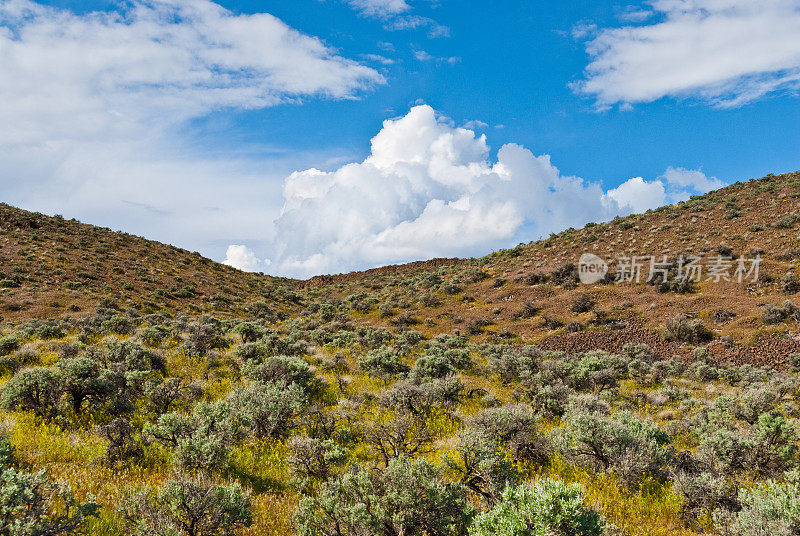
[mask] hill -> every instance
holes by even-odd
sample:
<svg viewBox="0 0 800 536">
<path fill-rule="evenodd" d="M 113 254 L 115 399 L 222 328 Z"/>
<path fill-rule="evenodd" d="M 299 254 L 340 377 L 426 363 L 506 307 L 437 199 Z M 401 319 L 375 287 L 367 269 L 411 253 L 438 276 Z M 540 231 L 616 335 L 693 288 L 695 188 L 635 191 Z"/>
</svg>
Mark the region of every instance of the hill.
<svg viewBox="0 0 800 536">
<path fill-rule="evenodd" d="M 57 318 L 63 315 L 80 316 L 106 298 L 144 314 L 159 311 L 235 316 L 253 303 L 264 302 L 275 313 L 287 318 L 299 313 L 303 304 L 346 302 L 354 323 L 377 326 L 413 326 L 426 334 L 457 333 L 478 340 L 510 340 L 572 351 L 599 346 L 617 349 L 629 341 L 646 340 L 664 357 L 687 354 L 685 347 L 662 340 L 665 321 L 683 313 L 707 323 L 718 340 L 708 348 L 716 357 L 740 362 L 786 364 L 789 355 L 800 351 L 794 325 L 785 322 L 763 323 L 767 306 L 779 306 L 798 289 L 795 272 L 800 253 L 800 175 L 794 173 L 738 183 L 678 204 L 561 233 L 478 259 L 438 259 L 299 281 L 242 272 L 178 248 L 74 221 L 31 213 L 0 204 L 0 312 L 5 321 L 20 322 L 33 318 Z M 643 284 L 649 273 L 649 258 L 676 260 L 682 255 L 704 257 L 706 272 L 692 288 L 664 291 L 663 285 Z M 582 286 L 574 269 L 584 251 L 608 260 L 612 277 L 618 268 L 617 256 L 640 257 L 642 266 L 641 281 Z M 757 254 L 762 260 L 757 281 L 737 282 L 735 274 L 739 256 L 750 262 Z M 732 259 L 728 271 L 731 281 L 706 281 L 708 265 L 719 255 Z M 581 298 L 591 305 L 585 310 L 574 304 Z"/>
<path fill-rule="evenodd" d="M 800 173 L 740 183 L 676 205 L 576 229 L 475 259 L 439 259 L 300 281 L 240 272 L 184 250 L 92 226 L 0 205 L 0 489 L 5 522 L 37 534 L 124 536 L 134 534 L 285 536 L 293 535 L 489 536 L 501 525 L 539 534 L 586 534 L 610 536 L 705 536 L 711 534 L 762 535 L 762 526 L 797 527 L 800 519 L 790 500 L 800 494 L 800 358 L 797 262 L 800 258 Z M 648 282 L 650 263 L 642 261 L 644 275 L 628 282 L 634 263 L 653 256 L 661 278 Z M 701 257 L 698 281 L 686 277 L 689 256 Z M 590 284 L 586 282 L 586 252 L 602 277 Z"/>
<path fill-rule="evenodd" d="M 92 311 L 103 298 L 111 299 L 124 308 L 133 308 L 144 314 L 162 310 L 192 314 L 211 312 L 224 316 L 239 312 L 255 301 L 263 301 L 278 312 L 290 307 L 296 299 L 293 289 L 294 282 L 284 279 L 245 273 L 203 257 L 199 254 L 127 234 L 70 220 L 25 211 L 0 203 L 0 314 L 6 321 L 21 322 L 34 318 L 46 319 L 80 315 Z"/>
<path fill-rule="evenodd" d="M 383 308 L 356 316 L 358 321 L 376 325 L 411 324 L 425 333 L 455 332 L 479 340 L 502 340 L 541 344 L 547 348 L 574 351 L 599 347 L 618 351 L 626 342 L 648 341 L 663 358 L 691 353 L 681 342 L 664 341 L 665 322 L 681 314 L 699 319 L 711 328 L 716 339 L 708 348 L 714 357 L 737 362 L 787 364 L 789 354 L 800 352 L 797 324 L 770 321 L 769 305 L 778 307 L 799 290 L 797 264 L 800 259 L 800 174 L 794 173 L 738 183 L 682 203 L 578 229 L 570 229 L 543 240 L 496 252 L 480 259 L 456 260 L 439 259 L 411 265 L 382 268 L 366 272 L 314 278 L 299 285 L 317 296 L 360 302 L 372 300 Z M 671 261 L 670 282 L 675 281 L 679 257 L 699 256 L 705 270 L 697 283 L 690 286 L 646 284 L 652 256 L 657 262 Z M 610 263 L 610 275 L 605 284 L 581 285 L 576 270 L 582 253 L 596 254 Z M 618 256 L 639 257 L 642 265 L 640 282 L 615 282 L 613 276 L 621 269 Z M 762 259 L 755 282 L 752 275 L 739 282 L 736 273 L 741 258 L 749 272 L 756 257 Z M 728 280 L 707 280 L 718 257 L 726 264 Z M 661 272 L 656 274 L 655 281 L 663 279 Z"/>
</svg>

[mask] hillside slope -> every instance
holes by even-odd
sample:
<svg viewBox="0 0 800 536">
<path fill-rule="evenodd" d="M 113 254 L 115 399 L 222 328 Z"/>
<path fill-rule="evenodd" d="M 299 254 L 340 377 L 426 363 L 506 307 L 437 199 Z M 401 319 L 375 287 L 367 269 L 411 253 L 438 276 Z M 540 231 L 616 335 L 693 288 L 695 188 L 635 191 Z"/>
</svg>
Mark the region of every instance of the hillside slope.
<svg viewBox="0 0 800 536">
<path fill-rule="evenodd" d="M 698 318 L 713 331 L 716 340 L 707 349 L 714 357 L 745 363 L 784 363 L 800 346 L 791 308 L 780 322 L 763 322 L 770 306 L 779 307 L 797 291 L 795 272 L 800 253 L 800 174 L 794 173 L 738 183 L 679 204 L 562 233 L 478 259 L 440 259 L 298 281 L 242 272 L 181 249 L 110 230 L 0 205 L 0 314 L 6 321 L 21 322 L 33 318 L 56 318 L 92 310 L 103 297 L 148 314 L 160 310 L 233 317 L 258 300 L 286 319 L 300 314 L 303 307 L 335 306 L 354 324 L 391 327 L 414 327 L 425 334 L 458 333 L 476 340 L 536 343 L 550 349 L 577 350 L 600 347 L 616 351 L 627 342 L 646 340 L 662 357 L 689 356 L 691 349 L 678 342 L 664 341 L 664 322 L 679 315 Z M 706 272 L 692 288 L 666 289 L 647 284 L 649 258 L 677 260 L 680 255 L 702 255 Z M 574 270 L 582 253 L 593 253 L 610 262 L 610 275 L 605 284 L 581 285 Z M 640 256 L 643 265 L 640 282 L 612 282 L 613 276 L 620 268 L 617 256 Z M 758 255 L 762 260 L 757 280 L 735 281 L 739 257 L 749 263 Z M 731 280 L 706 281 L 709 265 L 719 256 L 731 259 L 727 270 Z"/>
<path fill-rule="evenodd" d="M 277 310 L 290 309 L 294 298 L 291 281 L 262 275 L 245 273 L 182 249 L 123 233 L 70 220 L 33 213 L 0 203 L 0 316 L 8 321 L 19 322 L 34 318 L 56 318 L 92 310 L 103 297 L 112 299 L 124 307 L 132 307 L 146 313 L 161 310 L 194 314 L 213 311 L 224 316 L 242 310 L 249 303 L 263 300 Z"/>
<path fill-rule="evenodd" d="M 359 321 L 377 325 L 412 324 L 424 333 L 457 332 L 478 340 L 501 340 L 538 343 L 550 349 L 579 350 L 602 348 L 617 350 L 627 342 L 648 342 L 662 357 L 689 356 L 692 349 L 663 339 L 665 322 L 679 314 L 700 319 L 718 339 L 707 348 L 713 356 L 738 362 L 785 364 L 790 354 L 800 352 L 797 323 L 790 320 L 795 314 L 790 308 L 779 322 L 768 316 L 797 292 L 797 263 L 800 256 L 800 173 L 794 173 L 738 183 L 679 204 L 599 224 L 590 224 L 579 230 L 571 229 L 542 240 L 470 260 L 440 260 L 309 280 L 302 285 L 320 300 L 344 299 L 361 303 L 371 300 L 383 308 L 356 314 Z M 610 279 L 620 268 L 617 256 L 644 257 L 640 281 L 586 285 L 579 284 L 575 267 L 584 252 L 596 254 L 610 263 Z M 650 255 L 659 263 L 666 257 L 674 263 L 670 277 L 673 281 L 680 256 L 700 256 L 705 269 L 698 283 L 689 288 L 648 285 Z M 757 256 L 762 260 L 755 282 L 752 274 L 739 283 L 735 274 L 740 258 L 748 271 Z M 719 256 L 727 264 L 729 280 L 707 280 Z"/>
</svg>

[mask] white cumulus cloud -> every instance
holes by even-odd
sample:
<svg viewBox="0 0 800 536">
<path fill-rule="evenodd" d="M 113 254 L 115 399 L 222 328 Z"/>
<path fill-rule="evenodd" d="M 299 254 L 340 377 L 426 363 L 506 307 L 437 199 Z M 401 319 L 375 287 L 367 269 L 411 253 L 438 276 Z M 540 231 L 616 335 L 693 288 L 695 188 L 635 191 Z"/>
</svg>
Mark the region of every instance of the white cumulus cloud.
<svg viewBox="0 0 800 536">
<path fill-rule="evenodd" d="M 585 78 L 573 86 L 580 93 L 595 97 L 599 107 L 649 102 L 665 97 L 698 99 L 722 107 L 735 107 L 751 102 L 771 93 L 800 89 L 800 41 L 797 37 L 800 26 L 800 0 L 651 0 L 652 16 L 641 16 L 644 24 L 602 29 L 586 46 L 591 59 L 586 69 Z"/>
<path fill-rule="evenodd" d="M 256 254 L 245 245 L 230 245 L 227 249 L 226 258 L 222 263 L 243 271 L 252 272 L 259 271 L 266 263 L 257 258 Z"/>
<path fill-rule="evenodd" d="M 672 170 L 677 179 L 660 178 L 651 182 L 637 177 L 606 193 L 599 184 L 560 174 L 547 155 L 537 156 L 519 144 L 504 144 L 493 161 L 485 137 L 465 128 L 455 128 L 448 119 L 439 117 L 431 107 L 423 105 L 412 108 L 406 116 L 384 122 L 383 128 L 372 140 L 371 154 L 362 162 L 348 164 L 332 172 L 310 169 L 294 173 L 285 180 L 283 209 L 275 224 L 277 238 L 271 271 L 285 275 L 301 276 L 353 270 L 385 264 L 443 256 L 468 256 L 482 254 L 569 227 L 607 219 L 619 214 L 655 208 L 673 197 L 704 186 L 698 175 L 687 179 L 681 170 Z"/>
<path fill-rule="evenodd" d="M 684 168 L 680 168 L 668 167 L 662 177 L 667 184 L 672 187 L 674 200 L 683 200 L 682 198 L 688 194 L 701 193 L 724 187 L 725 183 L 715 177 L 707 177 L 701 170 L 688 170 Z"/>
<path fill-rule="evenodd" d="M 691 196 L 704 193 L 714 189 L 722 188 L 726 184 L 715 177 L 709 177 L 699 170 L 688 170 L 684 168 L 668 167 L 664 174 L 654 180 L 648 181 L 641 177 L 632 178 L 606 193 L 606 197 L 614 201 L 623 213 L 630 213 L 643 212 L 649 209 L 686 200 Z"/>
<path fill-rule="evenodd" d="M 650 182 L 646 181 L 641 177 L 634 177 L 614 189 L 609 190 L 606 196 L 616 202 L 622 211 L 633 213 L 646 211 L 648 209 L 666 204 L 667 198 L 664 184 L 660 181 L 654 181 Z"/>
</svg>

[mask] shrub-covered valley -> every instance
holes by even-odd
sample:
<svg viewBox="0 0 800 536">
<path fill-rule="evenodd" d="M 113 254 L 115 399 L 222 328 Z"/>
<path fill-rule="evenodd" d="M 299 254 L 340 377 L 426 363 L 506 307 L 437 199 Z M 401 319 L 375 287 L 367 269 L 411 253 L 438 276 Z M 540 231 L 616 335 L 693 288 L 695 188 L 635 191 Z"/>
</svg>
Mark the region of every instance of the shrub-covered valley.
<svg viewBox="0 0 800 536">
<path fill-rule="evenodd" d="M 0 465 L 0 535 L 324 535 L 328 536 L 563 535 L 800 535 L 800 273 L 800 173 L 738 183 L 676 205 L 576 229 L 476 259 L 443 259 L 300 281 L 241 272 L 180 249 L 56 216 L 50 217 L 0 205 Z M 682 282 L 672 275 L 660 284 L 614 282 L 615 265 L 601 284 L 581 285 L 575 266 L 583 251 L 614 261 L 615 255 L 656 255 L 707 254 L 733 259 L 758 256 L 764 260 L 756 281 Z"/>
</svg>

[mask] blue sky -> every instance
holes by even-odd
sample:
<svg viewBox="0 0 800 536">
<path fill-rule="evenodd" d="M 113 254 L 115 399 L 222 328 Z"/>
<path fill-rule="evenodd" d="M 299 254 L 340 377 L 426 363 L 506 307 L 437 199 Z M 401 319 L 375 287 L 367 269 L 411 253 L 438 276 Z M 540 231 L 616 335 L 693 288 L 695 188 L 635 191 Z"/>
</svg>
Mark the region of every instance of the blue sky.
<svg viewBox="0 0 800 536">
<path fill-rule="evenodd" d="M 649 2 L 569 2 L 418 0 L 314 0 L 266 1 L 150 0 L 138 3 L 0 0 L 0 24 L 11 30 L 0 80 L 0 119 L 12 127 L 0 139 L 2 200 L 30 209 L 57 213 L 187 247 L 245 269 L 304 276 L 441 255 L 477 255 L 567 227 L 673 201 L 729 182 L 798 169 L 800 41 L 796 34 L 800 1 L 768 0 L 755 7 L 745 0 L 656 0 Z M 391 145 L 418 139 L 425 142 L 412 150 Z M 384 149 L 370 143 L 380 131 Z"/>
<path fill-rule="evenodd" d="M 343 2 L 308 0 L 219 3 L 231 9 L 246 12 L 267 11 L 304 32 L 321 37 L 353 59 L 362 54 L 379 54 L 398 62 L 386 68 L 387 84 L 353 102 L 312 101 L 299 106 L 273 108 L 235 118 L 245 136 L 257 142 L 275 142 L 274 133 L 293 146 L 308 148 L 338 145 L 363 157 L 368 151 L 368 142 L 382 119 L 403 114 L 419 99 L 460 123 L 480 119 L 492 127 L 485 130 L 492 148 L 511 141 L 551 155 L 562 171 L 613 186 L 633 176 L 655 177 L 668 166 L 704 169 L 708 173 L 731 181 L 798 168 L 800 107 L 794 95 L 771 98 L 735 109 L 716 109 L 688 100 L 662 99 L 654 103 L 637 105 L 632 111 L 611 110 L 597 114 L 592 99 L 577 95 L 568 86 L 581 78 L 588 61 L 584 44 L 570 35 L 577 25 L 593 23 L 601 27 L 618 26 L 620 14 L 643 3 L 594 1 L 546 2 L 502 0 L 489 3 L 465 1 L 418 2 L 413 12 L 449 27 L 449 38 L 427 38 L 428 28 L 411 31 L 385 31 L 383 21 L 356 15 Z M 418 49 L 440 58 L 458 57 L 457 63 L 417 61 L 412 53 Z M 391 43 L 396 51 L 385 51 L 378 44 Z"/>
</svg>

